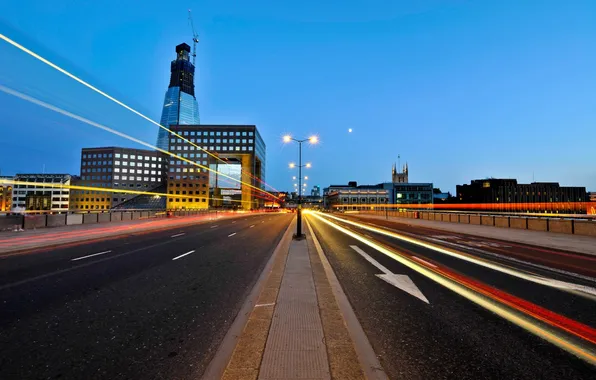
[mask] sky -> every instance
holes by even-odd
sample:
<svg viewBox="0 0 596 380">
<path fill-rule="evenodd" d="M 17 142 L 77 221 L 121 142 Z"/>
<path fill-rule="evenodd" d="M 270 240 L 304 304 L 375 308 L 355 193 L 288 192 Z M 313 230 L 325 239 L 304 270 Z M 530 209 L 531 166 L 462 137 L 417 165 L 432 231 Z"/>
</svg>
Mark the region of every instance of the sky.
<svg viewBox="0 0 596 380">
<path fill-rule="evenodd" d="M 596 1 L 428 0 L 397 1 L 305 0 L 299 2 L 277 1 L 143 1 L 23 0 L 0 4 L 0 32 L 112 95 L 152 119 L 159 121 L 175 46 L 183 42 L 193 45 L 186 12 L 191 8 L 199 38 L 195 83 L 202 124 L 255 124 L 267 144 L 266 182 L 279 191 L 291 190 L 295 173 L 287 164 L 297 160 L 298 146 L 282 144 L 282 136 L 287 133 L 301 139 L 317 133 L 322 143 L 303 147 L 304 160 L 312 163 L 307 186 L 348 183 L 371 184 L 391 181 L 391 167 L 401 156 L 401 164 L 408 163 L 411 182 L 432 182 L 444 191 L 454 192 L 455 185 L 481 178 L 517 178 L 519 182 L 556 181 L 568 186 L 583 186 L 596 190 Z M 0 168 L 2 175 L 31 172 L 80 174 L 80 148 L 98 146 L 140 146 L 133 142 L 0 92 Z M 145 141 L 154 145 L 158 128 L 0 40 L 0 84 Z"/>
</svg>

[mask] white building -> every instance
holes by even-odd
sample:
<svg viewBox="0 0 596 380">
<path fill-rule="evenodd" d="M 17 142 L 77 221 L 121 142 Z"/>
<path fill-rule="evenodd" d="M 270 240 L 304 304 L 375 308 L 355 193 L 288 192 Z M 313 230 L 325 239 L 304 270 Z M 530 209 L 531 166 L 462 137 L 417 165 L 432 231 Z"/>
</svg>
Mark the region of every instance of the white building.
<svg viewBox="0 0 596 380">
<path fill-rule="evenodd" d="M 68 174 L 17 174 L 14 179 L 15 183 L 13 187 L 12 196 L 12 212 L 31 211 L 40 211 L 67 212 L 69 208 L 69 204 L 70 192 L 69 188 L 64 188 L 61 186 L 70 186 L 73 177 Z"/>
</svg>

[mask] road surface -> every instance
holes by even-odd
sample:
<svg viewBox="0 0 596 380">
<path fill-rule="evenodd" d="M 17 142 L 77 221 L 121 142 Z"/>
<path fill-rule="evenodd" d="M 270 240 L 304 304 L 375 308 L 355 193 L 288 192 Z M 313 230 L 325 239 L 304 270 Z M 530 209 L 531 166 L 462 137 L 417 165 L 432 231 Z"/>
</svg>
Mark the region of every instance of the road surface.
<svg viewBox="0 0 596 380">
<path fill-rule="evenodd" d="M 172 230 L 131 235 L 111 240 L 7 257 L 0 260 L 0 338 L 0 379 L 183 379 L 200 377 L 292 218 L 292 214 L 260 214 L 237 218 L 207 222 Z"/>
</svg>

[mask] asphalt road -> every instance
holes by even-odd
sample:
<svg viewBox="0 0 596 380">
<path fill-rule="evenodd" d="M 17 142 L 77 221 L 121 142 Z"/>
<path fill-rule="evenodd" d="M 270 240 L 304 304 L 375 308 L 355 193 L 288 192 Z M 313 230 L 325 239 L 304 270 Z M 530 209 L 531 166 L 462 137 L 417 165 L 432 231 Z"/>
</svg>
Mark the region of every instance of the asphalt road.
<svg viewBox="0 0 596 380">
<path fill-rule="evenodd" d="M 596 367 L 478 305 L 466 298 L 357 239 L 332 227 L 309 214 L 308 219 L 385 371 L 391 379 L 590 379 L 596 378 Z M 444 269 L 562 314 L 576 321 L 582 322 L 592 328 L 596 326 L 594 298 L 539 284 L 397 239 L 347 224 L 339 223 L 357 235 L 393 250 L 416 256 L 417 260 L 423 260 L 427 266 Z M 408 276 L 426 299 L 427 303 L 384 281 L 376 275 L 384 273 L 351 246 L 367 254 L 392 273 Z M 518 263 L 517 267 L 507 263 L 514 270 L 527 273 L 528 267 Z M 463 252 L 484 259 L 477 251 Z M 540 273 L 553 278 L 557 273 L 546 271 Z M 594 348 L 583 341 L 584 346 Z M 495 259 L 496 264 L 504 264 Z"/>
<path fill-rule="evenodd" d="M 0 260 L 0 379 L 199 379 L 292 218 L 292 214 L 264 214 L 202 223 L 178 229 L 131 235 L 116 239 L 8 257 Z"/>
</svg>

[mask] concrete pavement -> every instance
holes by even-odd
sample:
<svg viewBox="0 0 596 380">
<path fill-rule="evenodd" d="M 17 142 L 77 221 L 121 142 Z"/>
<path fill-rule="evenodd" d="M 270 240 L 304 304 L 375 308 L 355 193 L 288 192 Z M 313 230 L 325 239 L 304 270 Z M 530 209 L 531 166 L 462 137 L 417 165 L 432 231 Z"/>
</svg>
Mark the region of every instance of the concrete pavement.
<svg viewBox="0 0 596 380">
<path fill-rule="evenodd" d="M 254 379 L 353 379 L 365 379 L 365 372 L 374 374 L 371 378 L 386 378 L 367 341 L 361 345 L 370 350 L 367 354 L 359 356 L 353 338 L 361 328 L 355 318 L 348 324 L 338 304 L 341 296 L 334 291 L 316 250 L 311 233 L 305 229 L 307 238 L 303 240 L 292 240 L 276 259 L 274 266 L 240 336 L 222 377 L 227 380 Z M 211 378 L 217 378 L 217 373 L 210 373 Z"/>
</svg>

